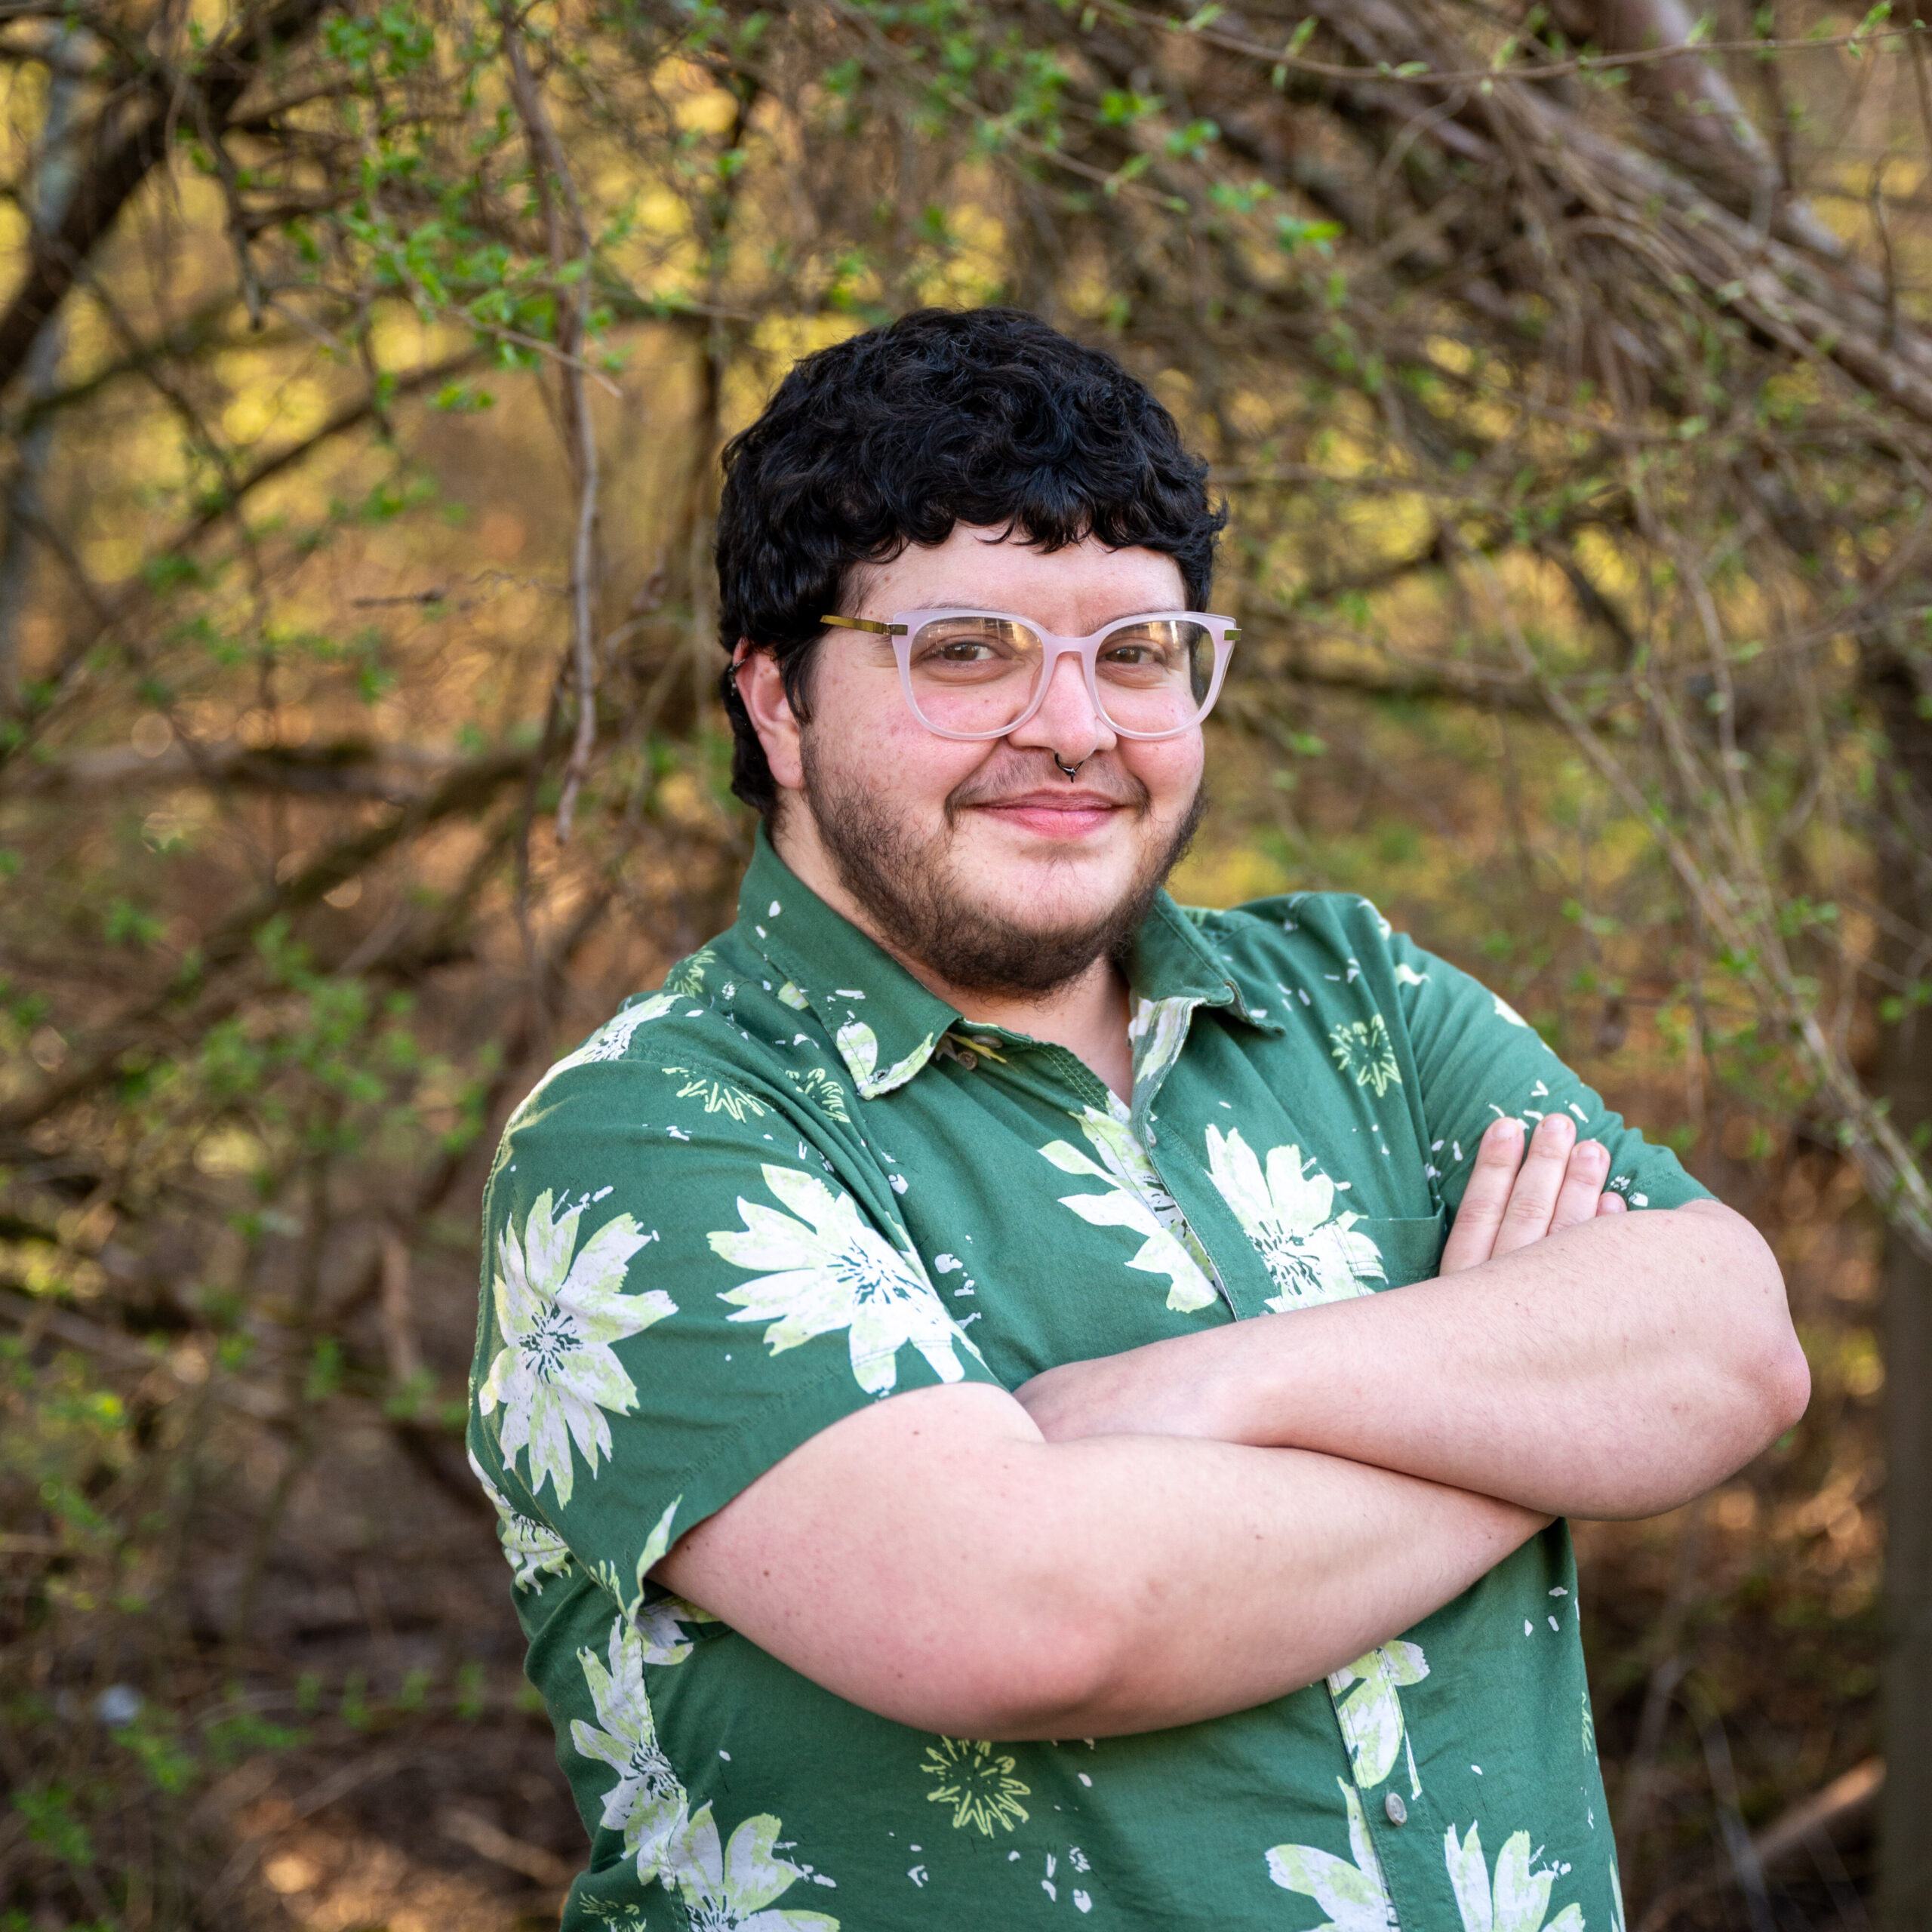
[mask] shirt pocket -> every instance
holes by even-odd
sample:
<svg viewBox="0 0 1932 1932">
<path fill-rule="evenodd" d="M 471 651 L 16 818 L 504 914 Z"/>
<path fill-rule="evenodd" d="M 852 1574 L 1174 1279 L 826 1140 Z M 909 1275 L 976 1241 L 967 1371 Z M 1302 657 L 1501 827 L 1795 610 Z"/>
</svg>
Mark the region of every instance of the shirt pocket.
<svg viewBox="0 0 1932 1932">
<path fill-rule="evenodd" d="M 1445 1207 L 1428 1217 L 1358 1219 L 1353 1229 L 1376 1244 L 1386 1278 L 1375 1284 L 1377 1289 L 1392 1288 L 1435 1277 L 1446 1241 L 1449 1219 Z"/>
</svg>

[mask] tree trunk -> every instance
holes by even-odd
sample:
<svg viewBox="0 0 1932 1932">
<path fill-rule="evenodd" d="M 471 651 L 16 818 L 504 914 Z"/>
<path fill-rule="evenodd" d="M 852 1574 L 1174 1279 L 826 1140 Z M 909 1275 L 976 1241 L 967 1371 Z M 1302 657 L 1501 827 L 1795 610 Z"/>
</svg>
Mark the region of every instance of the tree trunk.
<svg viewBox="0 0 1932 1932">
<path fill-rule="evenodd" d="M 1932 1263 L 1894 1226 L 1887 1229 L 1882 1280 L 1886 1336 L 1887 1652 L 1882 1707 L 1887 1771 L 1881 1815 L 1881 1924 L 1885 1932 L 1922 1932 L 1932 1924 Z M 1882 854 L 1886 903 L 1899 923 L 1885 948 L 1886 963 L 1909 984 L 1932 977 L 1926 934 L 1932 930 L 1932 674 L 1902 651 L 1885 648 L 1868 656 L 1866 673 L 1892 748 L 1892 784 Z M 1908 1134 L 1932 1121 L 1932 1008 L 1907 999 L 1904 1014 L 1881 1034 L 1881 1082 L 1897 1125 Z"/>
<path fill-rule="evenodd" d="M 5 529 L 0 531 L 0 712 L 12 707 L 18 692 L 19 635 L 30 595 L 37 540 L 33 531 L 41 512 L 41 486 L 52 456 L 57 420 L 50 414 L 16 440 L 16 469 L 8 488 Z M 60 228 L 74 190 L 73 158 L 66 152 L 78 89 L 78 79 L 64 69 L 53 73 L 39 142 L 40 152 L 26 209 L 35 237 Z M 56 391 L 65 343 L 63 319 L 57 313 L 45 321 L 25 360 L 25 399 L 29 403 L 43 400 Z M 76 35 L 69 29 L 54 43 L 60 55 L 69 54 Z"/>
</svg>

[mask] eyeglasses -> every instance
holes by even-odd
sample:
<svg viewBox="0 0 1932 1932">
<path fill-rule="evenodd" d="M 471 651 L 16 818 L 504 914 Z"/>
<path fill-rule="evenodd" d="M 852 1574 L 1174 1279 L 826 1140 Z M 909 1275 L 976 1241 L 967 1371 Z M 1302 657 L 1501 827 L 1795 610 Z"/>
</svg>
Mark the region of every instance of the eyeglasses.
<svg viewBox="0 0 1932 1932">
<path fill-rule="evenodd" d="M 939 736 L 961 740 L 1001 737 L 1029 720 L 1042 704 L 1059 657 L 1067 654 L 1079 658 L 1094 709 L 1121 737 L 1159 740 L 1186 732 L 1208 714 L 1219 694 L 1238 630 L 1229 618 L 1192 612 L 1162 613 L 1123 618 L 1086 637 L 1061 636 L 1010 615 L 949 608 L 899 613 L 889 622 L 840 615 L 824 616 L 821 623 L 890 638 L 909 706 L 922 724 Z"/>
</svg>

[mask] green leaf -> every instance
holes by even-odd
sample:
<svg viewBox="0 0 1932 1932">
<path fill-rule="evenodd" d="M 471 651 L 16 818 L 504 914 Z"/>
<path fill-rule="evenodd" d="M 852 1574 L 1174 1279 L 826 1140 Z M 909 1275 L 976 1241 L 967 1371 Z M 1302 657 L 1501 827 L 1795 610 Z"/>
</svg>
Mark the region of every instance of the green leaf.
<svg viewBox="0 0 1932 1932">
<path fill-rule="evenodd" d="M 1196 118 L 1183 128 L 1169 133 L 1164 144 L 1168 154 L 1189 159 L 1196 157 L 1204 148 L 1219 140 L 1221 130 L 1214 120 L 1204 117 Z"/>
<path fill-rule="evenodd" d="M 1293 254 L 1309 248 L 1324 256 L 1332 252 L 1331 244 L 1346 232 L 1341 223 L 1324 220 L 1308 221 L 1284 215 L 1276 218 L 1275 232 L 1278 245 L 1287 254 Z"/>
</svg>

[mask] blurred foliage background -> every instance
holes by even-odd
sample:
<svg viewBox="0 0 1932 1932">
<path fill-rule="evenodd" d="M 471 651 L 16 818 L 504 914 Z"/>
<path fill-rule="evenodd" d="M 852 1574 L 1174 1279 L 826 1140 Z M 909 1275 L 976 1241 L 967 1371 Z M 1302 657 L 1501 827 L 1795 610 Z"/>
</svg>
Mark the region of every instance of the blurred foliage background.
<svg viewBox="0 0 1932 1932">
<path fill-rule="evenodd" d="M 492 1521 L 461 1450 L 481 1178 L 500 1119 L 547 1061 L 728 920 L 752 827 L 727 792 L 709 546 L 719 450 L 799 353 L 921 304 L 1015 301 L 1115 352 L 1174 408 L 1233 508 L 1217 602 L 1245 632 L 1211 748 L 1217 809 L 1176 890 L 1216 904 L 1292 888 L 1356 891 L 1487 980 L 1777 1244 L 1817 1382 L 1805 1423 L 1713 1497 L 1657 1522 L 1580 1528 L 1598 1722 L 1634 1927 L 1932 1926 L 1932 11 L 1783 0 L 1692 13 L 1672 0 L 1265 0 L 1176 15 L 1117 0 L 5 0 L 0 30 L 0 1927 L 504 1928 L 547 1923 L 583 1842 L 527 1686 Z"/>
</svg>

